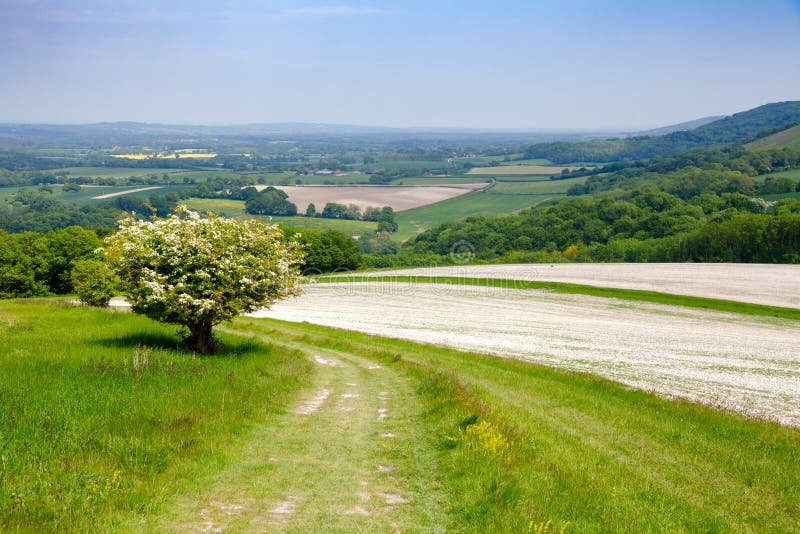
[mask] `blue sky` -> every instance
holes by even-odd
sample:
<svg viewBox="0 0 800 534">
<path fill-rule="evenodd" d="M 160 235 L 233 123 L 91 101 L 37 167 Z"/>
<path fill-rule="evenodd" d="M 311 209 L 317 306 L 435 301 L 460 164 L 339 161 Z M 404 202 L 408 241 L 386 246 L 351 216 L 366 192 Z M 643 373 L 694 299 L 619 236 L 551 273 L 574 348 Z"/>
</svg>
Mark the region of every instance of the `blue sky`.
<svg viewBox="0 0 800 534">
<path fill-rule="evenodd" d="M 215 124 L 270 122 L 319 122 L 394 126 L 505 128 L 643 128 L 748 109 L 771 101 L 800 100 L 800 1 L 612 1 L 558 0 L 300 1 L 0 0 L 0 122 L 89 122 L 123 120 L 172 123 Z"/>
</svg>

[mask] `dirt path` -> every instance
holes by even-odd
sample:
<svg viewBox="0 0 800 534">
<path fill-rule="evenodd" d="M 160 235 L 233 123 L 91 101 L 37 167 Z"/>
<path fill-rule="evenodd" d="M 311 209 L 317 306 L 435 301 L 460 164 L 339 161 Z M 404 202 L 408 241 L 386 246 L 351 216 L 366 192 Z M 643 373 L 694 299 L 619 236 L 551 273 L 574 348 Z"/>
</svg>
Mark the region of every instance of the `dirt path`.
<svg viewBox="0 0 800 534">
<path fill-rule="evenodd" d="M 182 496 L 170 505 L 168 514 L 149 523 L 145 529 L 173 532 L 301 532 L 318 531 L 323 525 L 325 531 L 403 531 L 421 527 L 434 530 L 443 523 L 444 515 L 438 505 L 442 498 L 429 488 L 436 471 L 427 455 L 425 434 L 416 420 L 421 410 L 409 378 L 396 371 L 350 354 L 297 343 L 286 343 L 287 347 L 301 349 L 316 364 L 314 384 L 302 393 L 295 406 L 256 430 L 236 458 L 217 473 L 203 494 Z"/>
</svg>

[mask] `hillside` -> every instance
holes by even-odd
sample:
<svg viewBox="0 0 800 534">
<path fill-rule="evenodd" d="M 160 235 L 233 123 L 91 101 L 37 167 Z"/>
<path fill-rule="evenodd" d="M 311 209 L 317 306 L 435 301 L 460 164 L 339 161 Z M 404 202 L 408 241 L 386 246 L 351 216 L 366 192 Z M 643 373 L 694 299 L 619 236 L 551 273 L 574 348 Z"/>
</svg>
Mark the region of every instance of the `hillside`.
<svg viewBox="0 0 800 534">
<path fill-rule="evenodd" d="M 546 158 L 557 164 L 580 161 L 604 162 L 672 155 L 699 147 L 718 146 L 750 140 L 764 132 L 791 126 L 800 122 L 800 100 L 769 104 L 729 116 L 689 131 L 679 131 L 664 135 L 587 141 L 574 143 L 562 142 L 543 143 L 530 146 L 524 155 L 528 158 Z"/>
<path fill-rule="evenodd" d="M 724 118 L 726 117 L 721 115 L 719 116 L 711 116 L 675 124 L 665 126 L 645 131 L 637 132 L 636 136 L 654 136 L 665 135 L 676 132 L 693 130 Z"/>
<path fill-rule="evenodd" d="M 787 148 L 800 150 L 800 125 L 795 126 L 763 138 L 758 139 L 745 145 L 745 148 L 749 150 L 761 150 Z"/>
</svg>

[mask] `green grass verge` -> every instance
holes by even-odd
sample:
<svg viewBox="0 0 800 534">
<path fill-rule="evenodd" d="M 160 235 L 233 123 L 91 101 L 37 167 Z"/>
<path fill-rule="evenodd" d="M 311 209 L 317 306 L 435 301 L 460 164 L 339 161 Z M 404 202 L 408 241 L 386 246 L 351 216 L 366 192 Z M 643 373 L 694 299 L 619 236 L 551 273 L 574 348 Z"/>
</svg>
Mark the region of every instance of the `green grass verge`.
<svg viewBox="0 0 800 534">
<path fill-rule="evenodd" d="M 199 358 L 177 349 L 174 328 L 164 327 L 141 317 L 43 301 L 0 301 L 0 512 L 0 531 L 44 532 L 48 531 L 91 532 L 113 531 L 117 516 L 157 510 L 164 498 L 178 487 L 192 492 L 192 482 L 204 474 L 213 473 L 235 447 L 239 436 L 267 415 L 282 409 L 306 381 L 311 365 L 294 351 L 278 350 L 264 344 L 228 336 L 224 340 L 226 348 L 219 356 Z"/>
<path fill-rule="evenodd" d="M 377 359 L 386 366 L 413 374 L 419 380 L 418 394 L 427 407 L 428 440 L 439 448 L 433 473 L 450 498 L 444 505 L 452 521 L 444 530 L 459 532 L 526 532 L 533 525 L 551 520 L 555 530 L 569 520 L 569 532 L 665 532 L 796 531 L 800 507 L 800 430 L 713 410 L 690 402 L 670 401 L 593 376 L 556 370 L 527 363 L 312 325 L 266 320 L 243 320 L 235 325 L 241 330 Z"/>
<path fill-rule="evenodd" d="M 394 275 L 380 276 L 360 276 L 355 273 L 347 276 L 323 276 L 315 279 L 319 282 L 335 282 L 339 283 L 354 282 L 427 283 L 454 285 L 464 285 L 513 289 L 532 290 L 536 289 L 565 294 L 576 294 L 687 307 L 742 314 L 794 320 L 800 320 L 800 309 L 764 305 L 735 301 L 640 290 L 599 287 L 593 286 L 560 282 L 514 280 L 510 279 L 455 277 L 398 276 Z"/>
</svg>

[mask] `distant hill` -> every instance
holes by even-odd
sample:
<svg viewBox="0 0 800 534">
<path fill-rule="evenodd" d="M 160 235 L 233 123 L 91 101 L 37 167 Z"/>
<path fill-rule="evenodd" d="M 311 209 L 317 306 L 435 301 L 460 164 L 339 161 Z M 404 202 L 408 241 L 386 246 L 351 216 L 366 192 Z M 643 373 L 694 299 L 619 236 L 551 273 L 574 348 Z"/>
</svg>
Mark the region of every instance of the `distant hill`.
<svg viewBox="0 0 800 534">
<path fill-rule="evenodd" d="M 643 136 L 654 136 L 665 135 L 676 132 L 683 131 L 689 131 L 719 120 L 725 118 L 725 116 L 710 116 L 685 122 L 644 131 L 639 132 L 635 135 L 638 137 Z"/>
<path fill-rule="evenodd" d="M 800 125 L 798 125 L 765 137 L 756 140 L 746 144 L 745 148 L 749 150 L 760 150 L 786 148 L 790 148 L 800 150 Z"/>
<path fill-rule="evenodd" d="M 523 145 L 548 141 L 576 141 L 609 136 L 609 131 L 538 129 L 473 129 L 451 128 L 400 128 L 338 124 L 308 123 L 269 123 L 230 125 L 186 125 L 128 122 L 107 122 L 88 124 L 32 124 L 0 123 L 0 148 L 26 146 L 49 146 L 55 143 L 65 146 L 107 146 L 111 145 L 130 146 L 154 144 L 216 143 L 223 139 L 225 143 L 254 145 L 264 142 L 289 140 L 306 141 L 310 140 L 355 139 L 377 142 L 396 142 L 400 140 L 421 143 L 454 143 L 463 144 L 493 142 L 518 142 Z M 612 135 L 622 135 L 617 131 Z"/>
<path fill-rule="evenodd" d="M 532 145 L 526 152 L 526 158 L 545 158 L 559 164 L 584 161 L 601 162 L 649 158 L 657 156 L 668 156 L 700 147 L 717 146 L 747 141 L 757 138 L 766 131 L 772 131 L 793 126 L 800 122 L 800 100 L 768 104 L 714 121 L 689 131 L 678 131 L 664 135 L 633 137 L 628 138 L 584 141 L 575 143 L 555 142 Z"/>
</svg>

